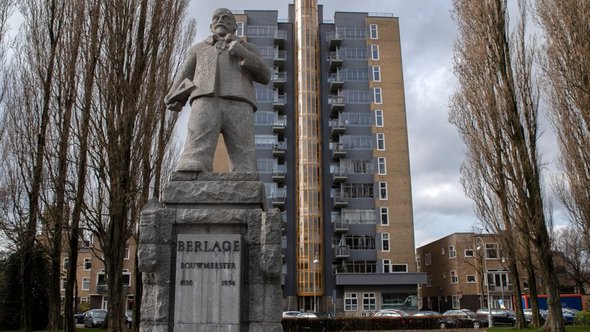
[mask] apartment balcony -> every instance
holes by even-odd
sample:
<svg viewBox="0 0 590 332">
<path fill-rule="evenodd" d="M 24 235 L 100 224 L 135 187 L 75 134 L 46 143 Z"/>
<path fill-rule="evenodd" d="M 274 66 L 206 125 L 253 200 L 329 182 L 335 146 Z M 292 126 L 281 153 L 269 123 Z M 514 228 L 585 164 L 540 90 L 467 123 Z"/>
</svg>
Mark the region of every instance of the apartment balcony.
<svg viewBox="0 0 590 332">
<path fill-rule="evenodd" d="M 345 133 L 346 127 L 344 121 L 336 120 L 332 120 L 331 122 L 330 120 L 330 125 L 331 137 L 336 140 L 340 137 L 339 136 Z"/>
<path fill-rule="evenodd" d="M 333 250 L 335 250 L 334 254 L 334 258 L 337 259 L 345 259 L 350 257 L 350 253 L 351 251 L 349 247 L 347 246 L 338 246 Z"/>
<path fill-rule="evenodd" d="M 338 48 L 340 47 L 342 40 L 340 34 L 336 31 L 332 32 L 328 32 L 327 36 L 327 40 L 329 45 L 329 50 L 334 51 Z"/>
<path fill-rule="evenodd" d="M 286 145 L 283 143 L 277 143 L 279 144 L 275 144 L 272 148 L 272 155 L 280 160 L 284 160 L 286 152 Z"/>
<path fill-rule="evenodd" d="M 286 192 L 283 188 L 283 190 L 278 190 L 272 193 L 270 197 L 272 204 L 273 207 L 278 208 L 282 210 L 284 209 L 286 202 Z"/>
<path fill-rule="evenodd" d="M 348 198 L 341 194 L 337 192 L 333 198 L 333 207 L 338 209 L 347 207 L 348 205 Z"/>
<path fill-rule="evenodd" d="M 279 119 L 275 120 L 272 126 L 272 129 L 273 133 L 277 134 L 279 138 L 282 138 L 284 135 L 286 128 L 286 119 L 282 118 L 284 119 Z"/>
<path fill-rule="evenodd" d="M 275 29 L 273 41 L 275 45 L 280 46 L 278 47 L 283 48 L 286 40 L 287 38 L 287 31 L 285 30 L 277 29 L 276 31 Z"/>
<path fill-rule="evenodd" d="M 335 187 L 343 182 L 347 181 L 348 177 L 347 173 L 342 172 L 339 167 L 331 173 L 332 183 Z"/>
<path fill-rule="evenodd" d="M 282 88 L 285 86 L 286 80 L 286 72 L 280 71 L 282 72 L 277 72 L 273 73 L 272 77 L 273 87 L 276 88 Z"/>
<path fill-rule="evenodd" d="M 272 178 L 273 181 L 281 184 L 285 182 L 286 172 L 286 165 L 275 165 L 277 166 L 273 167 Z"/>
<path fill-rule="evenodd" d="M 340 74 L 341 73 L 333 73 L 328 76 L 328 80 L 330 88 L 330 91 L 334 93 L 343 88 L 343 84 L 344 82 Z"/>
<path fill-rule="evenodd" d="M 286 103 L 286 94 L 282 94 L 276 93 L 274 97 L 273 104 L 273 109 L 277 111 L 280 114 L 284 114 Z"/>
<path fill-rule="evenodd" d="M 339 50 L 334 51 L 329 53 L 328 60 L 331 72 L 332 71 L 334 71 L 341 66 L 342 66 L 343 60 L 338 51 Z"/>
<path fill-rule="evenodd" d="M 341 286 L 348 286 L 371 285 L 376 286 L 385 285 L 389 286 L 394 285 L 398 285 L 423 284 L 427 283 L 427 273 L 419 272 L 411 272 L 407 273 L 336 273 L 336 285 Z"/>
<path fill-rule="evenodd" d="M 286 62 L 286 58 L 287 54 L 285 50 L 275 50 L 274 54 L 273 55 L 273 64 L 279 68 L 280 69 L 284 69 Z"/>
<path fill-rule="evenodd" d="M 332 148 L 331 153 L 333 161 L 334 160 L 339 160 L 345 157 L 347 153 L 342 144 L 332 144 Z"/>
<path fill-rule="evenodd" d="M 330 106 L 331 111 L 331 115 L 333 118 L 338 117 L 339 113 L 344 109 L 345 103 L 344 96 L 339 96 L 333 95 L 328 97 L 328 103 Z"/>
<path fill-rule="evenodd" d="M 333 220 L 333 229 L 335 233 L 344 233 L 348 232 L 350 227 L 348 222 L 336 221 L 335 223 Z"/>
</svg>

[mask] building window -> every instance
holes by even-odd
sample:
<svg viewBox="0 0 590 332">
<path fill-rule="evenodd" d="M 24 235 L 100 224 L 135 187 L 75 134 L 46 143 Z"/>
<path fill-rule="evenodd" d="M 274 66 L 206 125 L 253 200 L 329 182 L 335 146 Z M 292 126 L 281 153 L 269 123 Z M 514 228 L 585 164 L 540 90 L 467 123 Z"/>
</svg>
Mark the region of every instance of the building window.
<svg viewBox="0 0 590 332">
<path fill-rule="evenodd" d="M 418 255 L 416 255 L 416 262 L 417 268 L 421 268 L 421 257 Z"/>
<path fill-rule="evenodd" d="M 239 37 L 243 37 L 244 33 L 244 22 L 236 22 L 237 24 L 237 28 L 235 34 L 235 35 Z"/>
<path fill-rule="evenodd" d="M 387 174 L 386 169 L 386 157 L 378 157 L 377 161 L 378 163 L 378 174 L 381 175 L 385 175 Z"/>
<path fill-rule="evenodd" d="M 374 60 L 379 60 L 379 46 L 375 44 L 372 44 L 371 47 L 371 59 Z"/>
<path fill-rule="evenodd" d="M 390 273 L 391 271 L 391 261 L 388 259 L 384 259 L 383 262 L 383 273 Z"/>
<path fill-rule="evenodd" d="M 476 283 L 476 276 L 474 275 L 466 275 L 466 282 L 469 283 Z"/>
<path fill-rule="evenodd" d="M 451 284 L 457 284 L 459 281 L 458 275 L 457 275 L 456 271 L 452 270 L 451 272 L 450 270 L 450 280 Z"/>
<path fill-rule="evenodd" d="M 432 265 L 432 260 L 431 253 L 426 253 L 425 256 L 425 266 L 429 266 Z"/>
<path fill-rule="evenodd" d="M 381 80 L 380 70 L 380 66 L 372 66 L 372 73 L 373 81 L 378 82 L 382 81 Z"/>
<path fill-rule="evenodd" d="M 60 287 L 61 285 L 61 290 L 65 290 L 66 286 L 66 278 L 61 278 Z"/>
<path fill-rule="evenodd" d="M 442 278 L 445 279 L 446 279 L 446 272 L 443 272 L 442 274 Z"/>
<path fill-rule="evenodd" d="M 131 274 L 124 270 L 124 272 L 122 276 L 123 282 L 123 286 L 129 287 L 131 284 Z"/>
<path fill-rule="evenodd" d="M 369 311 L 376 310 L 376 298 L 375 293 L 363 293 L 363 310 L 365 311 Z"/>
<path fill-rule="evenodd" d="M 63 265 L 62 263 L 63 270 L 67 270 L 67 269 L 69 265 L 69 257 L 64 257 L 63 260 Z"/>
<path fill-rule="evenodd" d="M 382 241 L 382 251 L 390 252 L 390 234 L 388 233 L 382 233 L 381 237 Z"/>
<path fill-rule="evenodd" d="M 456 257 L 456 251 L 454 246 L 449 246 L 449 259 L 452 259 Z"/>
<path fill-rule="evenodd" d="M 380 213 L 381 225 L 387 225 L 389 224 L 388 215 L 388 208 L 386 207 L 380 207 Z"/>
<path fill-rule="evenodd" d="M 90 290 L 90 279 L 89 277 L 86 277 L 82 278 L 82 290 Z"/>
<path fill-rule="evenodd" d="M 379 182 L 379 196 L 380 200 L 386 200 L 388 199 L 387 190 L 387 183 L 385 182 Z"/>
<path fill-rule="evenodd" d="M 407 264 L 392 264 L 391 269 L 392 273 L 406 273 L 408 272 L 408 268 Z"/>
<path fill-rule="evenodd" d="M 427 287 L 432 287 L 432 281 L 433 279 L 431 274 L 428 274 L 427 277 Z"/>
<path fill-rule="evenodd" d="M 126 246 L 125 249 L 125 254 L 124 258 L 125 260 L 129 260 L 130 255 L 130 251 L 129 246 Z"/>
<path fill-rule="evenodd" d="M 461 308 L 460 304 L 460 300 L 458 295 L 452 295 L 452 307 L 453 309 L 457 309 Z"/>
<path fill-rule="evenodd" d="M 84 259 L 83 268 L 85 270 L 90 270 L 92 266 L 92 263 L 90 258 L 86 258 Z"/>
<path fill-rule="evenodd" d="M 344 302 L 345 300 L 345 305 L 344 310 L 347 311 L 354 311 L 358 310 L 358 303 L 357 294 L 355 293 L 345 293 Z"/>
<path fill-rule="evenodd" d="M 382 104 L 382 89 L 379 87 L 375 87 L 374 89 L 373 87 L 374 97 L 374 103 L 377 104 Z"/>
<path fill-rule="evenodd" d="M 88 297 L 80 297 L 80 303 L 88 303 Z"/>
<path fill-rule="evenodd" d="M 378 28 L 377 24 L 370 24 L 370 39 L 378 39 Z"/>
<path fill-rule="evenodd" d="M 383 118 L 383 111 L 381 110 L 375 110 L 375 125 L 378 127 L 383 127 L 384 123 Z"/>
<path fill-rule="evenodd" d="M 464 253 L 464 257 L 474 257 L 474 250 L 472 249 L 465 249 Z"/>
<path fill-rule="evenodd" d="M 384 133 L 376 133 L 376 140 L 377 150 L 383 151 L 385 150 L 385 146 Z"/>
<path fill-rule="evenodd" d="M 494 243 L 486 243 L 486 259 L 498 259 L 499 257 L 499 255 L 498 244 Z"/>
<path fill-rule="evenodd" d="M 441 247 L 441 254 L 443 257 L 446 253 L 446 250 L 444 246 L 442 249 Z"/>
</svg>

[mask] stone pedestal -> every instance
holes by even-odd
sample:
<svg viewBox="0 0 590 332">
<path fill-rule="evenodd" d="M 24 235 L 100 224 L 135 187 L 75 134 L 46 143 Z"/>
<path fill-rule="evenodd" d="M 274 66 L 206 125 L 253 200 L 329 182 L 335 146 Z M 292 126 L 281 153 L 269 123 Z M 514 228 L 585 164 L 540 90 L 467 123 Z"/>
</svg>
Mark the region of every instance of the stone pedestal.
<svg viewBox="0 0 590 332">
<path fill-rule="evenodd" d="M 281 218 L 279 210 L 264 211 L 264 186 L 256 174 L 206 173 L 174 172 L 165 188 L 161 202 L 153 199 L 144 207 L 141 217 L 138 256 L 140 269 L 143 273 L 143 291 L 140 332 L 186 331 L 197 332 L 281 332 L 282 293 L 280 284 L 281 258 Z"/>
</svg>

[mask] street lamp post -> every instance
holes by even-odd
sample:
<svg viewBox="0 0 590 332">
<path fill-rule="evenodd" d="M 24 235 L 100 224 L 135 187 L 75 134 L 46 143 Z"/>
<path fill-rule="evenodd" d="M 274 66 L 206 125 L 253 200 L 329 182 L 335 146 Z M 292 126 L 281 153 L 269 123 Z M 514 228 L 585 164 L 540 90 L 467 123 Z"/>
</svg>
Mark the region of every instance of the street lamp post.
<svg viewBox="0 0 590 332">
<path fill-rule="evenodd" d="M 491 304 L 490 297 L 490 292 L 488 276 L 487 261 L 487 247 L 485 242 L 481 237 L 477 237 L 476 240 L 477 249 L 478 251 L 482 249 L 483 249 L 483 256 L 484 268 L 486 283 L 486 290 L 488 302 L 487 304 L 488 308 L 488 325 L 489 327 L 493 327 L 493 320 Z"/>
<path fill-rule="evenodd" d="M 317 313 L 317 294 L 316 290 L 317 284 L 317 265 L 319 262 L 319 261 L 316 255 L 313 261 L 314 269 L 314 278 L 313 282 L 314 290 L 313 288 L 314 298 L 313 309 L 314 313 Z"/>
</svg>

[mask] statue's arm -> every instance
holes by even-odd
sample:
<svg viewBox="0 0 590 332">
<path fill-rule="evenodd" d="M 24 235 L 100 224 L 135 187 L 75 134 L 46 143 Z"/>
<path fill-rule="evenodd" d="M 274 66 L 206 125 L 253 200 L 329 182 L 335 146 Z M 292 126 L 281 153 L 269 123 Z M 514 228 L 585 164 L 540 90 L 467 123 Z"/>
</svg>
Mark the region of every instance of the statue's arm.
<svg viewBox="0 0 590 332">
<path fill-rule="evenodd" d="M 261 84 L 266 84 L 270 81 L 271 73 L 269 68 L 265 61 L 260 54 L 256 47 L 245 42 L 235 41 L 230 43 L 229 50 L 230 54 L 238 56 L 242 58 L 241 64 L 242 68 L 249 72 L 253 80 Z"/>
<path fill-rule="evenodd" d="M 179 91 L 178 91 L 181 86 L 182 82 L 186 79 L 193 82 L 194 77 L 197 59 L 196 50 L 197 45 L 193 45 L 187 52 L 184 61 L 176 75 L 173 83 L 167 95 L 165 96 L 164 101 L 170 110 L 176 111 L 180 111 L 187 101 L 188 96 L 179 102 L 175 97 Z"/>
</svg>

